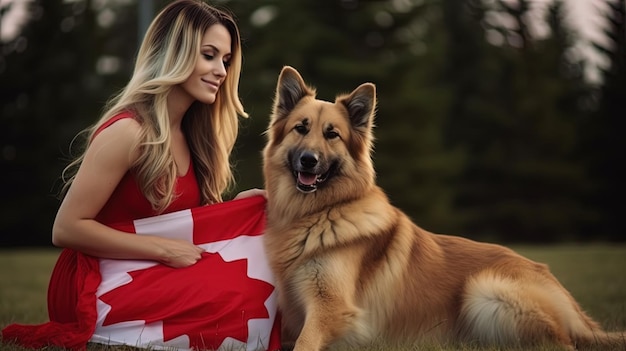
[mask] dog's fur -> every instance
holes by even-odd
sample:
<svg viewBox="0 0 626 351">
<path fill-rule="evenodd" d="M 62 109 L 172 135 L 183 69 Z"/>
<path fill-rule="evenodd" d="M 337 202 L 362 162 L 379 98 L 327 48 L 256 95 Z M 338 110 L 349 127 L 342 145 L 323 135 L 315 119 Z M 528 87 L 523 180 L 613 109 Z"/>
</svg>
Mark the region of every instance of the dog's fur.
<svg viewBox="0 0 626 351">
<path fill-rule="evenodd" d="M 264 174 L 268 195 L 266 249 L 277 282 L 284 340 L 295 340 L 295 350 L 321 350 L 340 340 L 356 346 L 382 337 L 391 340 L 423 340 L 468 342 L 491 345 L 522 345 L 551 342 L 573 349 L 580 346 L 598 343 L 626 345 L 621 334 L 604 332 L 580 307 L 544 265 L 529 260 L 502 246 L 476 242 L 459 237 L 433 234 L 417 226 L 402 212 L 390 204 L 385 194 L 375 183 L 375 173 L 371 159 L 373 119 L 376 107 L 375 85 L 364 83 L 349 94 L 338 96 L 334 103 L 316 99 L 314 89 L 306 84 L 295 69 L 286 66 L 280 74 L 264 154 Z"/>
</svg>

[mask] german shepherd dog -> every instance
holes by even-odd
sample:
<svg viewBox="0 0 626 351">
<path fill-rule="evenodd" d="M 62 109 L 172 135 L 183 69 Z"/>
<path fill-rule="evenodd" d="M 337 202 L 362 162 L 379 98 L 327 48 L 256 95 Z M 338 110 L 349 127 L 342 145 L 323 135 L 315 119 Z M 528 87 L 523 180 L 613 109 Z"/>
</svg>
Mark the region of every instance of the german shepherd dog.
<svg viewBox="0 0 626 351">
<path fill-rule="evenodd" d="M 546 265 L 531 261 L 502 246 L 472 241 L 461 237 L 433 234 L 417 226 L 400 210 L 391 205 L 383 190 L 376 185 L 371 153 L 373 142 L 372 128 L 377 103 L 375 84 L 364 83 L 348 94 L 337 96 L 334 103 L 316 99 L 316 90 L 307 85 L 295 69 L 285 66 L 278 79 L 271 119 L 266 135 L 267 143 L 263 151 L 263 169 L 268 199 L 265 246 L 276 279 L 283 325 L 283 339 L 298 351 L 325 349 L 339 341 L 356 347 L 376 340 L 448 342 L 498 346 L 519 346 L 555 343 L 572 350 L 585 345 L 603 344 L 607 347 L 626 347 L 622 333 L 608 333 L 582 311 L 573 298 L 549 271 Z"/>
</svg>

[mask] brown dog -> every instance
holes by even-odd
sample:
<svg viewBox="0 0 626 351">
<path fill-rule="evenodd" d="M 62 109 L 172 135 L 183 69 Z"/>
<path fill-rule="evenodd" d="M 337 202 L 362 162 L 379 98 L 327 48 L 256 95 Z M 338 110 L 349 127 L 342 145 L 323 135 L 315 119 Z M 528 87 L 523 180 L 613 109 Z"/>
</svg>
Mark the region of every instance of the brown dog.
<svg viewBox="0 0 626 351">
<path fill-rule="evenodd" d="M 380 338 L 391 340 L 431 340 L 468 342 L 491 345 L 523 345 L 553 342 L 571 348 L 598 343 L 625 347 L 622 334 L 606 334 L 580 307 L 543 264 L 535 263 L 502 246 L 475 242 L 459 237 L 433 234 L 417 226 L 402 212 L 390 204 L 385 194 L 375 183 L 375 173 L 370 155 L 373 141 L 372 128 L 376 105 L 375 85 L 363 84 L 347 95 L 338 96 L 334 103 L 317 100 L 314 89 L 306 85 L 297 70 L 286 66 L 279 76 L 264 158 L 264 174 L 268 195 L 266 248 L 277 282 L 285 339 L 295 340 L 295 350 L 321 350 L 340 340 L 356 346 Z"/>
</svg>

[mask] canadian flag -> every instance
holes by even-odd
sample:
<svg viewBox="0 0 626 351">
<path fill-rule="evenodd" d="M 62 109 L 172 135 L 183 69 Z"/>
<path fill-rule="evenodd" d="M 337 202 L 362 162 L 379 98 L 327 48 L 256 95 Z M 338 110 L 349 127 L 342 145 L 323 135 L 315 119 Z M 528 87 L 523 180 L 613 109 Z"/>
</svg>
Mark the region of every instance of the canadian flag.
<svg viewBox="0 0 626 351">
<path fill-rule="evenodd" d="M 92 291 L 79 291 L 77 306 L 87 306 L 85 318 L 80 317 L 82 311 L 77 307 L 78 316 L 71 327 L 54 327 L 55 333 L 87 328 L 93 331 L 87 341 L 114 345 L 121 344 L 153 349 L 184 350 L 280 350 L 280 322 L 277 316 L 277 293 L 263 247 L 262 239 L 265 223 L 265 199 L 260 196 L 190 209 L 112 226 L 120 230 L 138 235 L 152 235 L 189 240 L 205 250 L 200 260 L 194 265 L 184 268 L 172 268 L 152 261 L 99 259 L 86 271 L 99 271 L 99 281 Z M 41 347 L 26 340 L 38 333 L 38 329 L 30 330 L 20 343 L 19 326 L 13 325 L 3 331 L 3 338 L 15 339 L 20 345 Z M 57 336 L 48 338 L 48 343 L 83 350 L 84 344 L 75 345 L 70 335 L 64 338 Z M 54 331 L 44 328 L 40 330 L 41 338 Z M 85 277 L 93 276 L 93 272 L 86 272 Z M 54 286 L 52 278 L 50 288 Z M 85 279 L 88 286 L 90 279 Z"/>
</svg>

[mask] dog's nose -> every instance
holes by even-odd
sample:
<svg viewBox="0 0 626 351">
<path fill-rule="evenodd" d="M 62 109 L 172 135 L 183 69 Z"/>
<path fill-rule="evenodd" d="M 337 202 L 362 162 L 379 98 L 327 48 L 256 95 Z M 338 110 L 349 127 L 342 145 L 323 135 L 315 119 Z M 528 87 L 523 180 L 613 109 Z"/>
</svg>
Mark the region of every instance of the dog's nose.
<svg viewBox="0 0 626 351">
<path fill-rule="evenodd" d="M 303 152 L 300 157 L 300 161 L 301 165 L 305 168 L 312 168 L 316 166 L 318 162 L 318 156 L 315 154 L 311 152 Z"/>
</svg>

